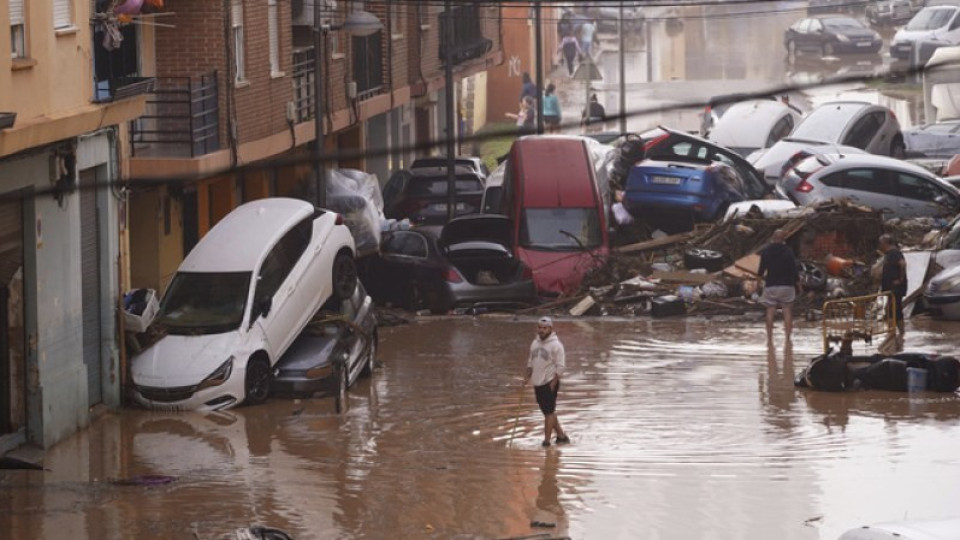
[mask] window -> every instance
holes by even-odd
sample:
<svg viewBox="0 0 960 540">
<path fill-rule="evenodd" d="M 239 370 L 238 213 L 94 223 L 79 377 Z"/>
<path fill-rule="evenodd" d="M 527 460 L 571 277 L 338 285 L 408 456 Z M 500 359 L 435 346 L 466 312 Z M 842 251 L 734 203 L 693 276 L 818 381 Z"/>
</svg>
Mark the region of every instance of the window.
<svg viewBox="0 0 960 540">
<path fill-rule="evenodd" d="M 285 235 L 273 248 L 265 259 L 258 275 L 258 281 L 255 299 L 259 300 L 272 297 L 280 287 L 302 256 L 312 237 L 313 216 L 302 221 L 289 231 Z"/>
<path fill-rule="evenodd" d="M 947 195 L 945 191 L 934 185 L 926 179 L 904 173 L 900 173 L 896 175 L 899 192 L 898 193 L 899 197 L 928 202 L 934 202 L 938 197 Z"/>
<path fill-rule="evenodd" d="M 267 5 L 268 12 L 269 56 L 271 75 L 277 76 L 281 74 L 280 65 L 279 40 L 279 20 L 277 0 L 268 0 Z"/>
<path fill-rule="evenodd" d="M 24 0 L 10 0 L 9 7 L 9 11 L 11 34 L 11 58 L 26 58 L 26 33 L 24 7 Z"/>
<path fill-rule="evenodd" d="M 882 170 L 864 169 L 853 169 L 845 172 L 842 182 L 843 189 L 888 195 L 896 195 L 896 189 L 889 174 Z"/>
<path fill-rule="evenodd" d="M 382 252 L 386 254 L 394 254 L 412 257 L 426 258 L 428 251 L 426 241 L 420 234 L 412 232 L 395 232 L 384 241 L 382 248 Z"/>
<path fill-rule="evenodd" d="M 382 30 L 369 36 L 363 37 L 353 37 L 353 73 L 357 88 L 358 95 L 362 100 L 364 92 L 370 95 L 375 94 L 383 88 L 382 43 Z"/>
<path fill-rule="evenodd" d="M 788 114 L 777 122 L 771 130 L 767 139 L 765 142 L 764 148 L 768 148 L 784 137 L 786 137 L 792 130 L 794 126 L 794 122 L 793 117 Z"/>
<path fill-rule="evenodd" d="M 866 149 L 878 132 L 884 120 L 884 112 L 868 114 L 856 122 L 842 143 L 862 149 Z"/>
<path fill-rule="evenodd" d="M 594 208 L 527 208 L 522 212 L 519 240 L 521 246 L 545 251 L 581 251 L 596 248 L 602 244 L 602 234 L 598 211 Z"/>
<path fill-rule="evenodd" d="M 53 0 L 54 29 L 59 29 L 68 28 L 73 26 L 71 3 L 71 0 Z"/>
<path fill-rule="evenodd" d="M 243 9 L 242 0 L 232 0 L 231 11 L 231 27 L 233 40 L 235 60 L 235 84 L 246 81 L 245 68 L 245 55 L 244 40 L 243 17 Z"/>
<path fill-rule="evenodd" d="M 389 21 L 391 36 L 394 38 L 400 38 L 403 34 L 405 20 L 404 17 L 402 5 L 399 0 L 390 0 L 389 9 Z"/>
</svg>

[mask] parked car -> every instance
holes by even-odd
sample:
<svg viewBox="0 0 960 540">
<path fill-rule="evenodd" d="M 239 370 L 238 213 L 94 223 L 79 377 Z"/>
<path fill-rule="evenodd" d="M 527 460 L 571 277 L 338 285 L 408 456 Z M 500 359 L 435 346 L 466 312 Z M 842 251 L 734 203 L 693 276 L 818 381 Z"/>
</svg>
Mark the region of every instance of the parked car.
<svg viewBox="0 0 960 540">
<path fill-rule="evenodd" d="M 899 160 L 881 156 L 865 155 L 854 155 L 820 154 L 807 157 L 785 173 L 777 191 L 800 205 L 805 205 L 828 200 L 845 198 L 857 203 L 886 213 L 887 217 L 952 216 L 960 211 L 960 191 L 921 167 Z"/>
<path fill-rule="evenodd" d="M 448 210 L 450 186 L 446 167 L 423 167 L 407 171 L 403 169 L 393 174 L 383 189 L 385 217 L 398 220 L 407 219 L 418 225 L 441 225 L 447 222 L 449 217 Z M 469 167 L 458 167 L 455 172 L 454 189 L 454 216 L 466 215 L 479 212 L 484 186 L 484 176 Z"/>
<path fill-rule="evenodd" d="M 361 278 L 377 302 L 400 305 L 410 310 L 428 309 L 438 314 L 460 307 L 480 307 L 495 308 L 525 306 L 535 303 L 536 295 L 531 269 L 513 255 L 512 244 L 513 224 L 507 216 L 493 214 L 479 214 L 455 218 L 444 226 L 438 235 L 430 227 L 385 233 L 379 255 L 364 261 L 361 267 Z"/>
<path fill-rule="evenodd" d="M 842 534 L 838 540 L 960 540 L 960 518 L 950 518 L 938 520 L 918 520 L 884 523 L 854 528 Z"/>
<path fill-rule="evenodd" d="M 373 301 L 358 281 L 352 296 L 342 299 L 331 298 L 316 314 L 275 366 L 275 374 L 271 382 L 271 392 L 275 395 L 284 395 L 300 397 L 311 397 L 318 394 L 345 396 L 347 390 L 362 375 L 368 375 L 373 372 L 378 344 L 377 321 Z"/>
<path fill-rule="evenodd" d="M 706 138 L 745 157 L 754 151 L 771 146 L 791 132 L 801 119 L 801 115 L 796 109 L 779 101 L 766 99 L 739 102 L 728 107 L 714 124 Z"/>
<path fill-rule="evenodd" d="M 148 408 L 214 410 L 226 409 L 242 403 L 258 404 L 267 400 L 273 368 L 318 309 L 331 298 L 348 298 L 357 287 L 353 237 L 339 215 L 295 199 L 267 198 L 240 205 L 214 226 L 195 246 L 181 264 L 165 292 L 151 330 L 163 336 L 130 361 L 134 401 Z"/>
<path fill-rule="evenodd" d="M 823 104 L 807 114 L 791 134 L 767 149 L 758 151 L 749 156 L 748 160 L 762 172 L 767 182 L 775 185 L 779 180 L 784 162 L 799 151 L 811 147 L 837 145 L 851 146 L 875 154 L 903 158 L 905 151 L 899 123 L 894 113 L 886 107 L 858 101 L 838 101 Z"/>
<path fill-rule="evenodd" d="M 640 134 L 645 142 L 644 146 L 646 158 L 655 160 L 668 161 L 679 159 L 693 158 L 712 162 L 716 161 L 728 164 L 735 168 L 739 176 L 747 181 L 760 185 L 764 185 L 764 179 L 760 172 L 745 158 L 739 154 L 729 149 L 699 137 L 661 126 Z"/>
<path fill-rule="evenodd" d="M 741 177 L 733 166 L 720 162 L 688 158 L 672 161 L 646 160 L 632 167 L 626 182 L 624 204 L 633 216 L 667 232 L 672 233 L 691 230 L 697 222 L 714 221 L 724 216 L 730 204 L 750 199 L 760 199 L 769 192 L 765 187 L 754 179 Z"/>
<path fill-rule="evenodd" d="M 858 78 L 862 79 L 879 76 L 885 72 L 884 60 L 881 54 L 859 54 L 821 58 L 820 56 L 806 55 L 797 56 L 794 61 L 789 62 L 785 76 L 786 83 L 793 85 L 817 85 L 828 81 Z"/>
<path fill-rule="evenodd" d="M 915 13 L 912 4 L 910 0 L 870 0 L 867 4 L 865 10 L 865 18 L 871 25 L 880 26 L 899 25 L 905 23 L 911 19 Z"/>
<path fill-rule="evenodd" d="M 807 15 L 824 14 L 834 14 L 851 13 L 853 9 L 859 2 L 859 0 L 809 0 L 807 8 Z"/>
<path fill-rule="evenodd" d="M 465 167 L 473 170 L 484 178 L 489 177 L 489 171 L 486 165 L 480 157 L 472 156 L 454 156 L 455 167 Z M 415 159 L 408 170 L 446 168 L 448 165 L 448 159 L 444 156 L 428 156 Z"/>
<path fill-rule="evenodd" d="M 896 32 L 891 42 L 889 50 L 891 56 L 900 59 L 909 59 L 915 46 L 921 42 L 938 42 L 944 45 L 953 45 L 960 44 L 960 6 L 944 4 L 945 5 L 933 5 L 925 7 L 915 14 L 905 26 Z"/>
<path fill-rule="evenodd" d="M 508 216 L 513 224 L 511 242 L 515 255 L 532 270 L 538 295 L 556 295 L 573 292 L 578 288 L 584 274 L 603 263 L 609 251 L 609 239 L 607 227 L 607 205 L 602 193 L 594 156 L 604 155 L 600 143 L 585 137 L 558 135 L 530 135 L 513 141 L 506 163 L 498 212 Z"/>
<path fill-rule="evenodd" d="M 937 274 L 929 281 L 924 292 L 924 306 L 936 315 L 948 320 L 960 320 L 960 264 L 946 269 Z"/>
<path fill-rule="evenodd" d="M 876 54 L 882 46 L 882 39 L 878 33 L 864 25 L 861 21 L 848 16 L 830 15 L 803 18 L 787 28 L 784 34 L 784 45 L 790 58 L 794 58 L 798 52 L 812 52 L 825 56 L 832 56 L 836 54 Z"/>
</svg>

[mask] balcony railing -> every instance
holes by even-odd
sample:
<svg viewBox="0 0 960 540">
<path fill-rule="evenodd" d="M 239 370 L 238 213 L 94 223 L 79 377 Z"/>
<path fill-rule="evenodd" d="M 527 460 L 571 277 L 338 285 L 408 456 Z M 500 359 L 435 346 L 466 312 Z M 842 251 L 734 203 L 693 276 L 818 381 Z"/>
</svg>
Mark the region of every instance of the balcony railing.
<svg viewBox="0 0 960 540">
<path fill-rule="evenodd" d="M 147 102 L 145 114 L 131 123 L 132 155 L 159 157 L 194 157 L 210 153 L 220 148 L 219 133 L 219 116 L 217 71 L 196 78 L 184 77 L 157 78 L 156 87 Z"/>
<path fill-rule="evenodd" d="M 444 42 L 448 25 L 452 16 L 453 47 L 450 52 L 451 60 L 454 65 L 473 59 L 482 57 L 492 49 L 493 41 L 483 36 L 481 25 L 481 19 L 478 5 L 462 5 L 452 9 L 451 15 L 445 12 L 440 14 L 440 33 L 439 58 L 442 64 L 447 61 L 447 50 Z"/>
<path fill-rule="evenodd" d="M 154 89 L 155 79 L 151 77 L 142 77 L 139 72 L 140 56 L 137 25 L 130 24 L 115 29 L 119 32 L 120 41 L 104 39 L 108 35 L 106 25 L 96 21 L 92 24 L 93 32 L 94 72 L 94 101 L 99 103 L 114 101 L 148 93 Z M 111 43 L 111 48 L 106 47 L 106 43 Z"/>
<path fill-rule="evenodd" d="M 295 118 L 295 122 L 300 123 L 313 119 L 315 115 L 314 107 L 315 103 L 314 97 L 315 83 L 315 62 L 314 49 L 311 47 L 294 50 L 293 56 L 293 83 Z"/>
</svg>

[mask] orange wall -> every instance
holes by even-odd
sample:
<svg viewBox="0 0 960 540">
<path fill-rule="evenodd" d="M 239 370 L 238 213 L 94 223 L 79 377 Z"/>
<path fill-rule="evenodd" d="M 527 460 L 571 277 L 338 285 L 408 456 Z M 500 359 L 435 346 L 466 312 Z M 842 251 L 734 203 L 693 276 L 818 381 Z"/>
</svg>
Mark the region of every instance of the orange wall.
<svg viewBox="0 0 960 540">
<path fill-rule="evenodd" d="M 529 7 L 503 6 L 503 47 L 504 63 L 491 68 L 488 73 L 488 104 L 487 117 L 489 122 L 511 121 L 505 117 L 505 113 L 516 113 L 522 84 L 522 73 L 529 72 L 535 83 L 535 30 Z M 555 22 L 559 15 L 559 10 L 551 7 L 542 7 L 543 32 L 543 55 L 544 85 L 546 85 L 556 54 L 557 43 Z"/>
</svg>

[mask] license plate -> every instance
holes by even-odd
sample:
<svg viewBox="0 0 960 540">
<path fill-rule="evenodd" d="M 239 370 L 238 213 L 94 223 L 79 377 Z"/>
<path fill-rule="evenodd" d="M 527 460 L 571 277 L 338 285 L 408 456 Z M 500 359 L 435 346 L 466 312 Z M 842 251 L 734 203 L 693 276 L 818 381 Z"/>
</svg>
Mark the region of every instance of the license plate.
<svg viewBox="0 0 960 540">
<path fill-rule="evenodd" d="M 867 47 L 873 44 L 871 43 L 873 42 L 860 42 L 855 45 L 858 47 Z"/>
<path fill-rule="evenodd" d="M 439 212 L 446 212 L 448 207 L 447 203 L 434 203 L 429 207 L 433 210 Z M 466 203 L 455 203 L 454 207 L 456 211 L 463 211 L 467 209 Z"/>
<path fill-rule="evenodd" d="M 655 184 L 668 185 L 679 185 L 681 182 L 681 178 L 677 177 L 659 176 L 655 175 L 651 177 L 651 183 Z"/>
</svg>

